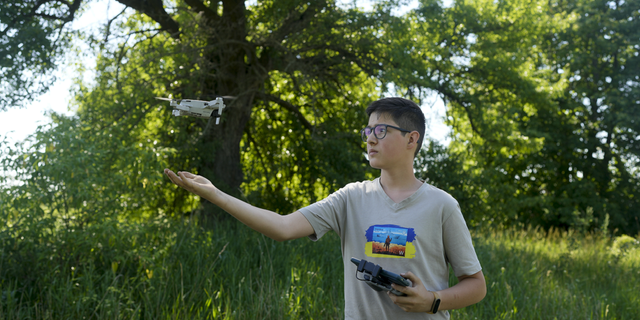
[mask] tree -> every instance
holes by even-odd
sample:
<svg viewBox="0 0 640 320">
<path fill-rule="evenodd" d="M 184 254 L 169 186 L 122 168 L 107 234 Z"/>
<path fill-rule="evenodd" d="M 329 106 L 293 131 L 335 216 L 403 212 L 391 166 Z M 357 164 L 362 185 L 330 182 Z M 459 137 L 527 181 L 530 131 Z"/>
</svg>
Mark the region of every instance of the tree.
<svg viewBox="0 0 640 320">
<path fill-rule="evenodd" d="M 449 151 L 470 177 L 476 199 L 482 203 L 472 214 L 472 221 L 488 218 L 503 224 L 521 223 L 588 230 L 600 228 L 632 233 L 640 229 L 637 210 L 640 182 L 638 172 L 638 74 L 638 3 L 565 1 L 555 2 L 499 1 L 488 3 L 456 3 L 451 9 L 439 10 L 437 5 L 427 2 L 417 19 L 429 21 L 421 51 L 429 53 L 413 76 L 402 76 L 406 88 L 414 92 L 421 88 L 436 90 L 448 103 L 449 122 L 455 129 Z M 443 185 L 449 185 L 454 181 L 443 181 Z"/>
<path fill-rule="evenodd" d="M 76 16 L 79 11 L 82 0 L 68 1 L 57 1 L 28 0 L 24 1 L 3 1 L 0 5 L 0 78 L 4 81 L 0 82 L 0 112 L 10 107 L 21 106 L 24 102 L 32 99 L 45 92 L 55 79 L 47 75 L 56 68 L 60 57 L 68 45 L 73 34 L 65 28 Z"/>
<path fill-rule="evenodd" d="M 496 224 L 516 222 L 520 207 L 537 199 L 517 197 L 518 189 L 513 183 L 513 174 L 503 164 L 504 160 L 539 150 L 542 145 L 542 139 L 530 133 L 528 127 L 519 125 L 528 119 L 528 114 L 546 106 L 554 91 L 548 77 L 553 71 L 538 67 L 545 63 L 540 39 L 559 23 L 544 12 L 545 3 L 526 1 L 495 1 L 456 2 L 451 8 L 444 8 L 436 1 L 424 1 L 422 6 L 409 18 L 413 32 L 410 37 L 402 37 L 400 29 L 395 36 L 406 41 L 398 44 L 408 49 L 403 52 L 412 58 L 396 58 L 395 81 L 400 91 L 417 97 L 434 92 L 438 93 L 448 105 L 448 122 L 453 128 L 453 140 L 446 152 L 440 153 L 439 148 L 433 148 L 425 160 L 430 165 L 426 172 L 420 168 L 415 168 L 426 178 L 438 177 L 444 180 L 433 183 L 474 203 L 461 205 L 474 208 L 465 213 L 472 224 L 486 220 Z M 465 179 L 453 174 L 427 172 L 429 168 L 437 170 L 445 165 L 450 170 L 464 170 Z M 433 159 L 439 159 L 444 163 L 437 164 Z M 453 191 L 449 187 L 462 188 Z"/>
<path fill-rule="evenodd" d="M 263 2 L 247 8 L 244 1 L 201 2 L 196 0 L 178 1 L 167 7 L 160 1 L 123 1 L 129 7 L 105 27 L 105 41 L 99 41 L 98 75 L 93 86 L 79 84 L 77 94 L 78 117 L 70 120 L 86 131 L 76 136 L 95 147 L 104 158 L 94 160 L 104 169 L 96 171 L 130 175 L 120 180 L 131 182 L 113 185 L 112 191 L 120 198 L 136 197 L 131 188 L 150 187 L 143 180 L 157 180 L 137 169 L 139 151 L 146 150 L 164 157 L 158 162 L 184 170 L 192 170 L 209 177 L 225 191 L 238 195 L 243 181 L 250 197 L 271 196 L 263 204 L 282 212 L 308 203 L 347 182 L 364 177 L 368 172 L 362 154 L 364 149 L 356 134 L 365 120 L 364 106 L 379 95 L 376 79 L 382 74 L 386 50 L 380 43 L 378 32 L 394 21 L 389 13 L 392 3 L 369 13 L 337 7 L 333 1 L 285 1 Z M 170 95 L 175 98 L 212 99 L 217 96 L 230 96 L 220 124 L 196 119 L 173 118 L 153 97 Z M 33 149 L 32 153 L 39 159 L 47 156 Z M 205 202 L 204 212 L 215 210 Z M 56 1 L 40 1 L 47 5 L 55 5 Z M 294 192 L 293 185 L 302 187 Z M 36 15 L 30 19 L 43 19 Z"/>
<path fill-rule="evenodd" d="M 637 169 L 640 152 L 640 67 L 638 54 L 640 46 L 640 3 L 619 1 L 562 1 L 550 8 L 552 13 L 565 12 L 570 17 L 571 27 L 548 37 L 551 66 L 557 74 L 568 74 L 557 81 L 564 82 L 562 95 L 555 97 L 553 114 L 539 114 L 531 123 L 538 131 L 545 132 L 545 145 L 537 159 L 543 164 L 542 173 L 536 175 L 545 188 L 557 190 L 555 199 L 550 203 L 559 213 L 558 222 L 564 225 L 579 224 L 591 229 L 607 221 L 611 227 L 629 233 L 640 231 L 640 215 L 635 208 L 640 204 L 640 176 Z"/>
</svg>

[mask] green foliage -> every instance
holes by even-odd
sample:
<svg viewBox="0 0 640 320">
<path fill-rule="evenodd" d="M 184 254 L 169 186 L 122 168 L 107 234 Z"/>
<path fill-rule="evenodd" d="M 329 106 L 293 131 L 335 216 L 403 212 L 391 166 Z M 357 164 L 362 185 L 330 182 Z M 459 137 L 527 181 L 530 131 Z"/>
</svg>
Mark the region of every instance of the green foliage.
<svg viewBox="0 0 640 320">
<path fill-rule="evenodd" d="M 338 236 L 332 232 L 317 243 L 304 239 L 279 243 L 265 237 L 232 220 L 204 226 L 190 219 L 178 220 L 161 216 L 135 223 L 106 220 L 99 224 L 83 225 L 75 218 L 24 210 L 18 220 L 2 207 L 0 219 L 8 222 L 0 226 L 0 318 L 15 319 L 87 318 L 105 319 L 124 318 L 151 319 L 178 318 L 203 319 L 273 319 L 330 319 L 344 317 L 343 272 Z M 482 264 L 488 291 L 486 298 L 478 304 L 451 312 L 456 319 L 565 319 L 570 318 L 627 319 L 635 317 L 640 296 L 635 284 L 640 280 L 640 246 L 637 238 L 626 236 L 611 238 L 599 233 L 581 235 L 572 231 L 529 229 L 491 229 L 484 231 L 472 231 L 474 245 Z M 451 283 L 456 281 L 452 274 Z"/>
<path fill-rule="evenodd" d="M 204 201 L 200 207 L 193 198 L 162 181 L 160 173 L 166 167 L 189 171 L 206 176 L 222 189 L 236 196 L 244 195 L 254 203 L 279 212 L 288 212 L 319 199 L 348 182 L 371 176 L 362 154 L 365 150 L 356 135 L 365 121 L 364 107 L 381 94 L 376 79 L 382 51 L 375 32 L 388 20 L 380 14 L 338 8 L 333 2 L 308 4 L 303 1 L 260 3 L 246 11 L 247 29 L 231 41 L 219 32 L 228 27 L 222 20 L 213 22 L 207 14 L 199 15 L 179 4 L 171 13 L 172 19 L 183 27 L 179 37 L 154 28 L 154 20 L 139 11 L 127 12 L 111 23 L 106 31 L 109 41 L 99 43 L 96 77 L 91 84 L 77 82 L 75 103 L 77 114 L 71 118 L 54 115 L 52 127 L 39 129 L 29 150 L 14 150 L 7 167 L 20 172 L 22 194 L 48 192 L 44 210 L 59 210 L 64 196 L 73 199 L 73 209 L 89 200 L 99 212 L 115 213 L 131 219 L 151 215 L 156 211 L 176 213 L 198 210 L 211 214 L 212 208 Z M 230 95 L 220 126 L 203 119 L 172 117 L 167 103 L 156 101 L 155 97 L 212 99 L 219 95 Z M 21 151 L 36 165 L 22 165 Z"/>
<path fill-rule="evenodd" d="M 316 201 L 349 182 L 366 178 L 369 169 L 363 156 L 364 148 L 356 137 L 366 118 L 363 108 L 380 94 L 372 68 L 377 68 L 376 60 L 380 54 L 375 53 L 379 46 L 375 30 L 387 20 L 377 18 L 374 14 L 336 8 L 335 4 L 329 3 L 304 30 L 290 34 L 277 45 L 270 43 L 272 38 L 271 31 L 288 21 L 268 21 L 267 13 L 287 11 L 275 6 L 254 7 L 257 27 L 249 34 L 252 41 L 270 46 L 293 58 L 286 67 L 277 65 L 269 74 L 269 78 L 261 92 L 256 95 L 257 100 L 241 143 L 243 169 L 245 180 L 242 187 L 251 203 L 283 213 L 287 213 Z M 293 1 L 296 12 L 312 8 L 303 3 L 295 5 Z M 271 54 L 266 48 L 259 55 Z"/>
<path fill-rule="evenodd" d="M 452 153 L 445 147 L 433 141 L 429 141 L 422 148 L 414 163 L 414 169 L 416 177 L 426 182 L 439 188 L 448 193 L 457 200 L 465 219 L 470 226 L 475 227 L 479 224 L 486 225 L 500 225 L 502 221 L 493 221 L 500 218 L 496 215 L 492 216 L 487 216 L 479 213 L 484 212 L 485 205 L 482 199 L 479 195 L 483 194 L 484 189 L 479 189 L 475 182 L 474 177 L 464 170 L 464 162 L 460 154 Z"/>
<path fill-rule="evenodd" d="M 627 233 L 639 230 L 637 207 L 640 194 L 640 178 L 636 169 L 640 148 L 638 137 L 640 129 L 637 119 L 640 115 L 640 91 L 638 85 L 638 72 L 640 68 L 638 55 L 639 4 L 635 2 L 617 4 L 610 2 L 609 1 L 562 3 L 553 11 L 565 11 L 572 17 L 573 25 L 549 40 L 554 46 L 550 55 L 557 66 L 559 73 L 567 74 L 567 83 L 562 95 L 553 100 L 556 108 L 535 118 L 531 125 L 545 135 L 545 147 L 536 159 L 544 167 L 540 181 L 550 188 L 562 191 L 550 204 L 558 210 L 560 223 L 571 224 L 571 213 L 575 211 L 585 212 L 589 207 L 593 208 L 595 220 L 603 221 L 606 215 L 610 215 L 610 226 Z"/>
<path fill-rule="evenodd" d="M 284 243 L 278 243 L 258 234 L 234 221 L 203 227 L 187 220 L 179 221 L 161 216 L 139 223 L 117 223 L 113 220 L 89 226 L 80 226 L 75 219 L 23 212 L 22 219 L 3 225 L 0 231 L 0 285 L 1 291 L 0 318 L 34 319 L 95 317 L 99 319 L 134 318 L 154 319 L 175 317 L 182 318 L 241 318 L 334 318 L 342 316 L 343 295 L 340 289 L 342 277 L 329 277 L 342 272 L 340 265 L 335 263 L 340 254 L 336 236 L 330 235 L 323 246 L 309 246 L 309 240 L 305 239 Z"/>
<path fill-rule="evenodd" d="M 176 193 L 176 188 L 170 185 L 158 169 L 166 165 L 174 150 L 158 146 L 149 137 L 141 136 L 133 143 L 112 138 L 126 134 L 116 128 L 93 126 L 81 123 L 77 117 L 67 117 L 53 114 L 54 124 L 47 128 L 39 128 L 31 140 L 18 144 L 17 148 L 4 148 L 2 160 L 3 168 L 14 175 L 2 189 L 4 210 L 19 218 L 21 210 L 32 210 L 46 215 L 57 214 L 77 217 L 81 225 L 98 223 L 109 216 L 134 219 L 155 215 L 159 212 L 179 212 L 189 206 L 193 207 L 196 199 L 183 193 Z"/>
<path fill-rule="evenodd" d="M 0 111 L 6 110 L 10 107 L 23 106 L 25 102 L 30 100 L 47 91 L 54 80 L 49 74 L 56 68 L 62 54 L 67 50 L 72 34 L 64 28 L 68 22 L 72 21 L 81 1 L 68 2 L 28 0 L 24 1 L 3 1 L 0 5 L 0 66 Z"/>
<path fill-rule="evenodd" d="M 521 222 L 522 211 L 537 206 L 544 199 L 539 195 L 522 194 L 528 189 L 527 185 L 515 185 L 510 161 L 541 150 L 544 139 L 533 135 L 526 125 L 538 108 L 544 108 L 555 90 L 548 77 L 551 71 L 540 67 L 545 65 L 544 49 L 539 44 L 539 37 L 553 30 L 562 20 L 560 16 L 549 16 L 544 9 L 547 4 L 522 1 L 492 2 L 456 3 L 452 8 L 443 9 L 435 2 L 426 2 L 412 16 L 417 33 L 413 33 L 416 48 L 412 52 L 423 53 L 421 65 L 402 68 L 402 70 L 413 70 L 411 75 L 399 75 L 398 83 L 418 96 L 436 90 L 448 104 L 448 122 L 454 130 L 448 150 L 433 148 L 425 155 L 428 166 L 419 159 L 415 167 L 425 179 L 453 194 L 459 201 L 470 223 L 500 225 Z M 416 58 L 407 61 L 420 61 Z"/>
<path fill-rule="evenodd" d="M 435 90 L 446 100 L 453 142 L 446 148 L 435 143 L 426 144 L 416 162 L 416 175 L 452 194 L 458 200 L 470 226 L 494 231 L 473 234 L 490 292 L 482 303 L 453 312 L 457 318 L 621 318 L 633 318 L 640 298 L 635 287 L 640 266 L 637 239 L 616 235 L 637 233 L 640 194 L 638 104 L 638 2 L 571 1 L 549 2 L 520 0 L 459 2 L 446 9 L 437 1 L 424 0 L 420 8 L 400 18 L 389 14 L 396 2 L 381 2 L 372 13 L 337 7 L 334 2 L 269 1 L 245 8 L 245 1 L 205 2 L 199 8 L 177 1 L 164 12 L 181 32 L 143 7 L 125 12 L 106 29 L 107 41 L 98 43 L 97 76 L 91 84 L 77 83 L 74 117 L 52 114 L 53 125 L 39 128 L 29 141 L 12 147 L 0 142 L 0 222 L 0 318 L 170 318 L 334 318 L 343 316 L 339 244 L 335 234 L 313 246 L 305 239 L 278 244 L 227 220 L 211 226 L 187 213 L 208 212 L 207 204 L 170 184 L 160 173 L 165 166 L 205 175 L 228 192 L 244 196 L 252 203 L 284 214 L 315 201 L 351 181 L 371 178 L 374 174 L 365 161 L 358 131 L 366 123 L 365 106 L 389 88 L 416 100 Z M 2 5 L 1 35 L 7 44 L 0 61 L 4 89 L 25 86 L 24 73 L 43 74 L 51 68 L 66 37 L 63 19 L 25 18 L 36 3 Z M 230 95 L 220 126 L 201 119 L 172 117 L 167 105 L 154 97 L 214 99 L 218 95 Z M 528 229 L 495 231 L 506 226 L 542 225 L 547 232 Z M 66 3 L 45 1 L 55 15 L 64 13 Z M 16 48 L 22 36 L 34 34 L 34 40 Z M 26 95 L 22 90 L 3 90 L 14 93 L 12 100 Z M 50 42 L 58 32 L 60 43 Z"/>
<path fill-rule="evenodd" d="M 370 169 L 363 155 L 366 151 L 358 136 L 366 115 L 364 111 L 367 103 L 373 99 L 371 93 L 376 91 L 375 84 L 361 73 L 357 78 L 344 81 L 340 87 L 332 88 L 311 80 L 301 92 L 315 92 L 314 87 L 321 86 L 324 94 L 302 95 L 288 97 L 297 105 L 304 106 L 299 109 L 306 118 L 311 119 L 311 128 L 299 125 L 299 119 L 290 113 L 280 110 L 269 104 L 264 104 L 262 109 L 254 111 L 243 145 L 243 161 L 244 171 L 247 178 L 243 186 L 247 193 L 251 203 L 283 213 L 288 213 L 326 197 L 329 193 L 352 181 L 362 180 Z M 303 86 L 285 75 L 275 89 L 278 94 L 297 91 L 296 86 Z"/>
<path fill-rule="evenodd" d="M 552 2 L 501 1 L 495 2 L 456 3 L 451 9 L 441 9 L 436 2 L 425 2 L 414 18 L 422 32 L 410 35 L 418 41 L 411 53 L 426 52 L 420 65 L 402 67 L 398 73 L 399 90 L 408 90 L 417 96 L 433 89 L 448 102 L 448 122 L 454 130 L 446 157 L 458 159 L 458 170 L 463 170 L 469 178 L 465 190 L 471 189 L 478 205 L 467 214 L 506 225 L 531 224 L 549 227 L 573 228 L 588 231 L 604 227 L 624 233 L 633 233 L 640 230 L 637 208 L 640 197 L 640 177 L 638 173 L 639 136 L 638 55 L 638 4 L 600 1 L 570 1 Z M 437 181 L 443 186 L 456 185 L 455 181 Z"/>
<path fill-rule="evenodd" d="M 544 232 L 538 229 L 527 228 L 474 233 L 474 244 L 483 268 L 488 290 L 487 297 L 481 303 L 454 312 L 456 318 L 471 319 L 475 317 L 485 319 L 621 319 L 634 318 L 640 296 L 629 281 L 636 281 L 640 275 L 639 271 L 640 262 L 638 253 L 640 248 L 637 244 L 629 249 L 629 254 L 619 259 L 613 249 L 617 242 L 599 233 L 581 235 L 573 231 L 559 231 L 555 229 Z"/>
</svg>

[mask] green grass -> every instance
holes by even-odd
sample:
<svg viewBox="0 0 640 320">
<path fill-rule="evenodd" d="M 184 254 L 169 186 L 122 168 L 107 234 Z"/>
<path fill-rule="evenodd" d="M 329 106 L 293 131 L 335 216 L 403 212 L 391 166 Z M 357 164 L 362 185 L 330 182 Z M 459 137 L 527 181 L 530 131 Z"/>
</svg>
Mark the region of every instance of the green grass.
<svg viewBox="0 0 640 320">
<path fill-rule="evenodd" d="M 638 318 L 640 298 L 640 247 L 637 240 L 629 237 L 621 237 L 613 240 L 600 235 L 581 236 L 570 232 L 544 232 L 530 229 L 526 230 L 511 230 L 496 232 L 475 233 L 475 246 L 482 264 L 488 290 L 487 296 L 481 303 L 453 312 L 457 319 L 631 319 Z"/>
<path fill-rule="evenodd" d="M 233 221 L 224 222 L 208 227 L 159 218 L 142 224 L 120 224 L 109 222 L 76 230 L 59 227 L 54 228 L 43 219 L 3 227 L 0 231 L 0 319 L 314 319 L 342 319 L 344 303 L 339 239 L 333 232 L 316 243 L 303 239 L 282 243 L 275 242 Z M 473 232 L 474 241 L 487 281 L 488 296 L 478 304 L 452 312 L 453 319 L 631 319 L 636 317 L 640 300 L 640 246 L 635 239 L 623 238 L 617 240 L 595 235 L 580 236 L 565 232 L 545 232 L 528 230 Z"/>
</svg>

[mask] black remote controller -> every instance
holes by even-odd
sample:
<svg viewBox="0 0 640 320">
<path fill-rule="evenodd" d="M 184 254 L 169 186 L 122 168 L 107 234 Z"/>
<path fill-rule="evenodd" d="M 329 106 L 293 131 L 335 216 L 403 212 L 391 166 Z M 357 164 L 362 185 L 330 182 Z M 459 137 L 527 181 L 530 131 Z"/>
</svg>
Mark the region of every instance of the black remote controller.
<svg viewBox="0 0 640 320">
<path fill-rule="evenodd" d="M 404 296 L 405 294 L 392 288 L 391 284 L 394 283 L 403 286 L 411 286 L 411 282 L 399 275 L 385 270 L 377 264 L 364 260 L 360 260 L 352 257 L 350 261 L 357 266 L 356 278 L 359 273 L 363 273 L 363 279 L 357 278 L 365 282 L 373 289 L 377 291 L 389 291 L 394 294 L 400 296 Z"/>
</svg>

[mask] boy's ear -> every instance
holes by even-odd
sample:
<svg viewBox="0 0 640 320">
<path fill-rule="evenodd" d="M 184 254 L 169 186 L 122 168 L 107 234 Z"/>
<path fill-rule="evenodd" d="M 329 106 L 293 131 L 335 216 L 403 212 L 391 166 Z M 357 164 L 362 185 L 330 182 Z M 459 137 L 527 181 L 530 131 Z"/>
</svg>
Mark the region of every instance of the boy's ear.
<svg viewBox="0 0 640 320">
<path fill-rule="evenodd" d="M 418 141 L 420 137 L 420 136 L 419 132 L 415 131 L 413 131 L 409 133 L 409 137 L 410 136 L 408 141 L 408 145 L 415 144 L 417 145 Z"/>
</svg>

